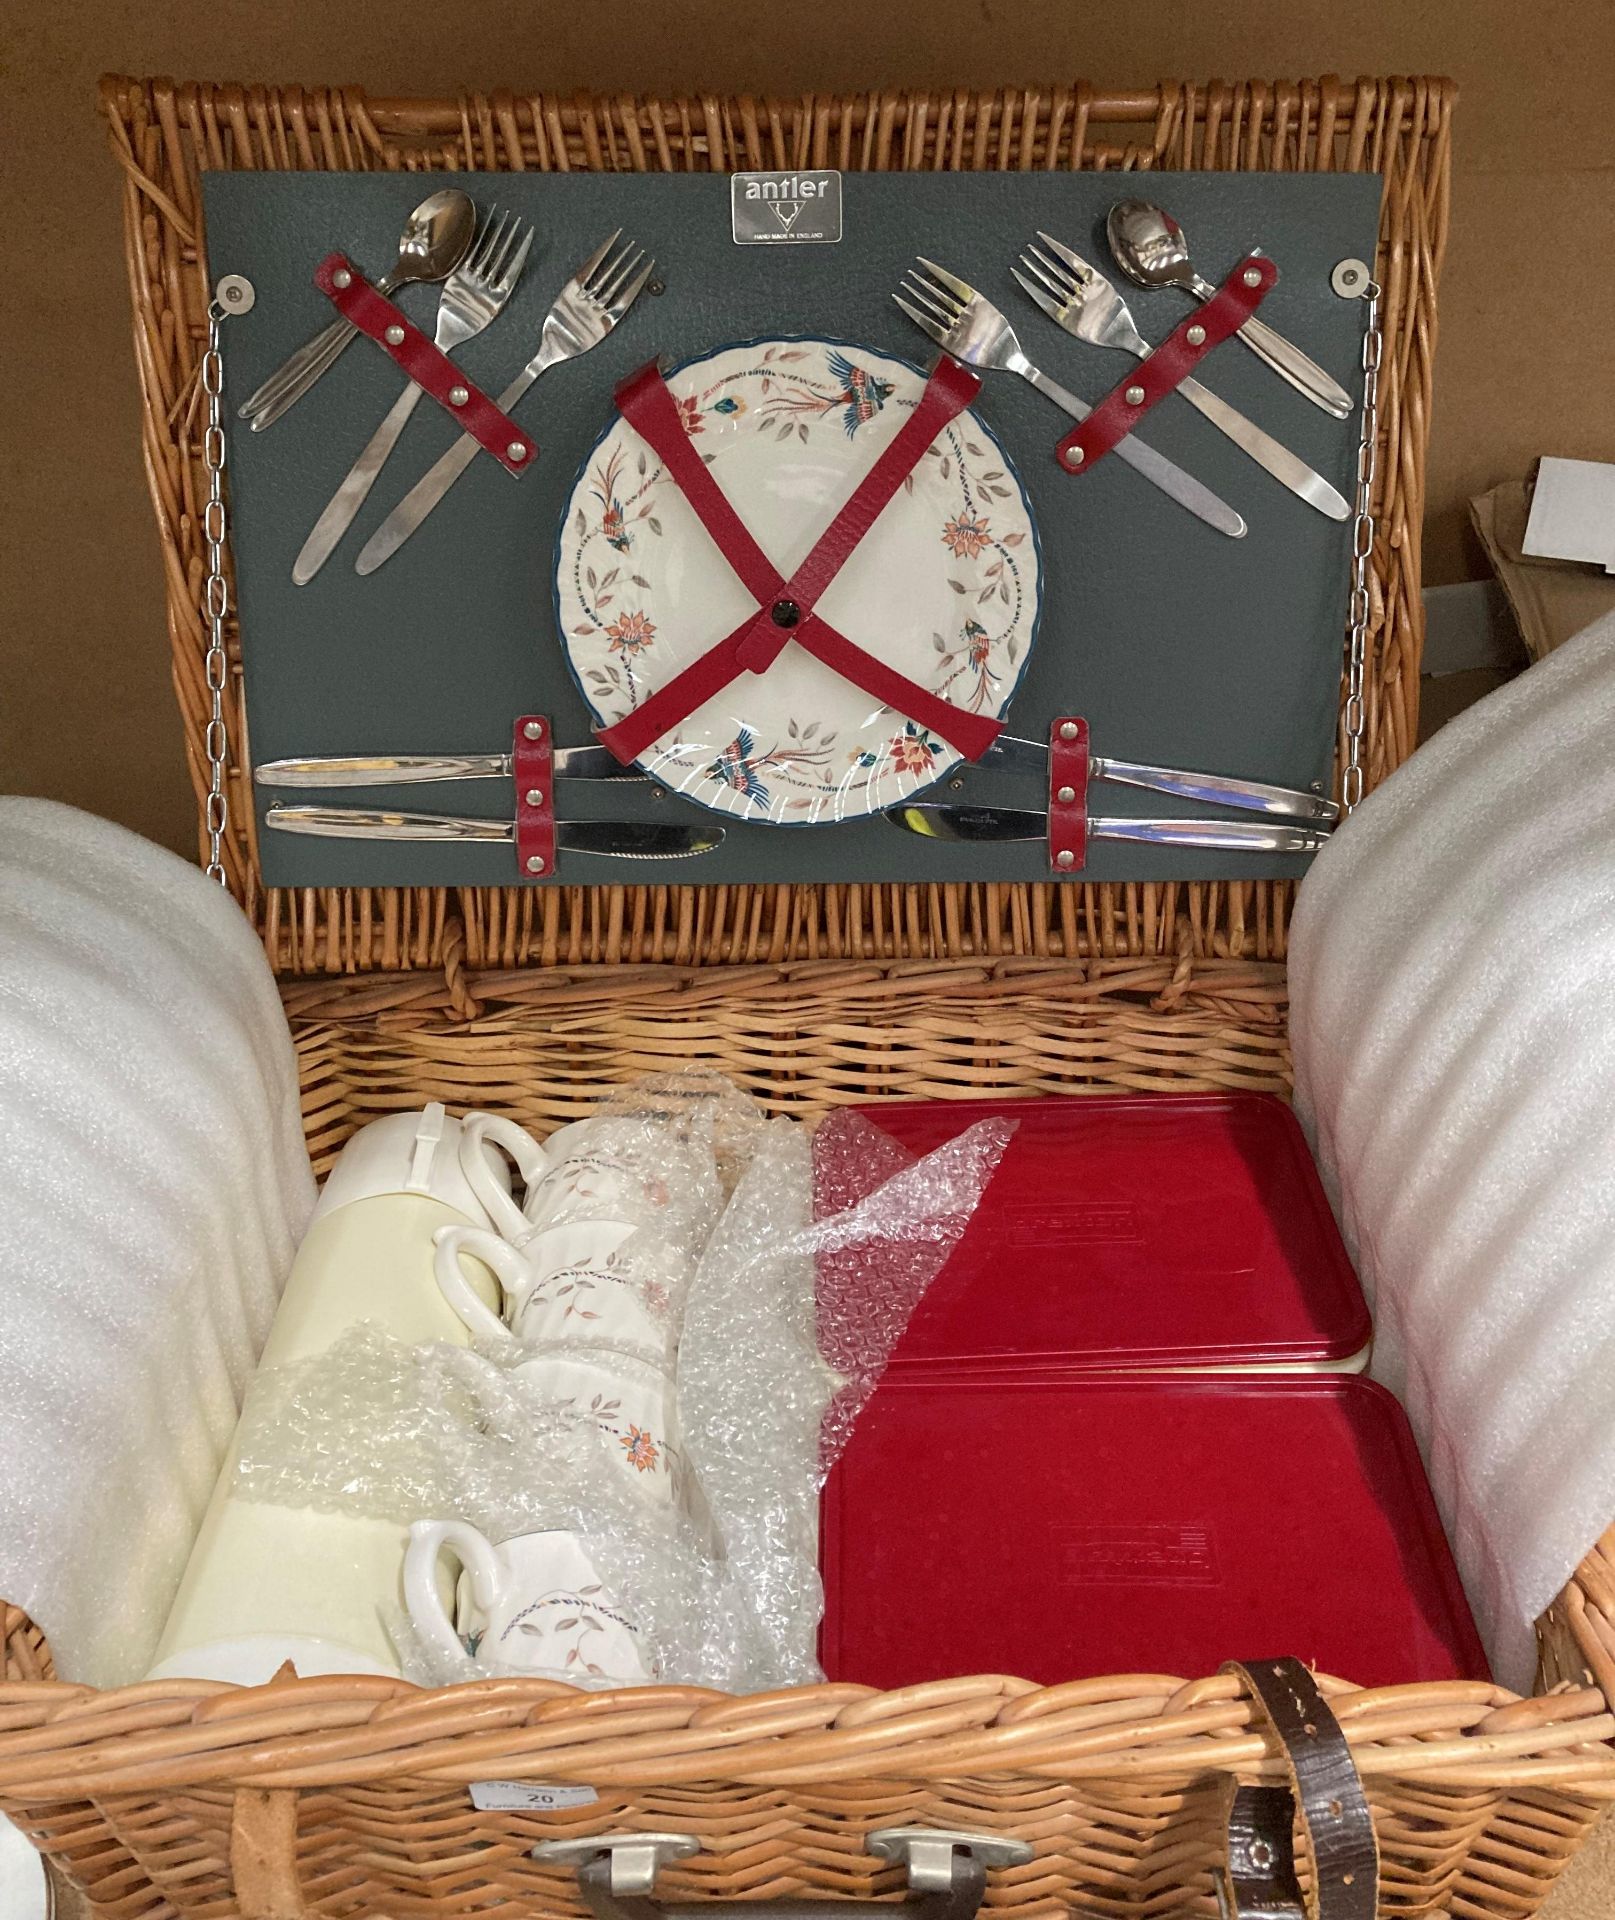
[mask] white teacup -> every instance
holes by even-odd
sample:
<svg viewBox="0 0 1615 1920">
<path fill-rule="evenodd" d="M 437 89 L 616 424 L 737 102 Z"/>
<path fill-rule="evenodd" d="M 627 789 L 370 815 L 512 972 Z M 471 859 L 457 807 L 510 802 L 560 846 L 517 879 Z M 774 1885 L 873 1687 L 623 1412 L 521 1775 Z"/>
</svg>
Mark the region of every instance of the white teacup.
<svg viewBox="0 0 1615 1920">
<path fill-rule="evenodd" d="M 682 1298 L 694 1264 L 689 1257 L 646 1231 L 618 1222 L 596 1222 L 536 1231 L 519 1247 L 474 1228 L 446 1228 L 436 1236 L 435 1272 L 445 1299 L 474 1337 L 497 1344 L 512 1342 L 545 1349 L 577 1345 L 613 1349 L 665 1368 L 673 1364 Z M 484 1302 L 475 1282 L 487 1283 L 482 1267 L 494 1272 L 500 1291 L 497 1313 Z M 480 1269 L 468 1275 L 462 1256 L 475 1257 Z"/>
<path fill-rule="evenodd" d="M 605 1115 L 563 1127 L 545 1144 L 550 1165 L 528 1207 L 529 1217 L 545 1227 L 611 1218 L 671 1229 L 681 1218 L 698 1174 L 687 1143 L 654 1119 Z"/>
<path fill-rule="evenodd" d="M 515 1368 L 513 1373 L 544 1407 L 592 1424 L 604 1440 L 603 1454 L 625 1477 L 635 1497 L 654 1509 L 683 1503 L 685 1496 L 685 1466 L 677 1424 L 675 1395 L 670 1377 L 660 1369 L 613 1352 L 580 1350 L 539 1354 Z"/>
<path fill-rule="evenodd" d="M 497 1115 L 473 1113 L 462 1124 L 460 1155 L 466 1179 L 503 1237 L 518 1245 L 536 1229 L 612 1219 L 651 1228 L 692 1254 L 699 1251 L 724 1201 L 710 1145 L 673 1115 L 606 1113 L 561 1127 L 541 1146 L 516 1123 Z M 512 1170 L 512 1162 L 521 1200 L 511 1196 Z"/>
<path fill-rule="evenodd" d="M 695 1262 L 645 1228 L 623 1232 L 621 1223 L 595 1223 L 551 1228 L 537 1235 L 524 1251 L 538 1277 L 510 1319 L 513 1333 L 523 1344 L 544 1349 L 579 1345 L 617 1350 L 665 1368 L 672 1367 L 684 1296 Z M 474 1275 L 467 1277 L 466 1291 L 476 1299 Z"/>
<path fill-rule="evenodd" d="M 513 1121 L 498 1115 L 478 1113 L 466 1117 L 461 1134 L 461 1164 L 468 1182 L 502 1235 L 517 1242 L 537 1226 L 612 1217 L 627 1207 L 635 1220 L 661 1214 L 672 1204 L 674 1185 L 684 1159 L 683 1143 L 671 1135 L 664 1138 L 656 1120 L 607 1115 L 596 1116 L 561 1127 L 542 1145 Z M 521 1196 L 519 1201 L 508 1192 L 512 1177 L 501 1156 L 513 1162 Z"/>
<path fill-rule="evenodd" d="M 405 1603 L 416 1632 L 441 1658 L 469 1654 L 497 1674 L 548 1674 L 567 1679 L 604 1680 L 624 1686 L 656 1679 L 637 1625 L 605 1590 L 575 1534 L 560 1530 L 520 1535 L 495 1546 L 478 1529 L 458 1520 L 414 1523 L 404 1565 Z M 453 1621 L 444 1605 L 439 1568 L 445 1549 L 460 1565 Z"/>
</svg>

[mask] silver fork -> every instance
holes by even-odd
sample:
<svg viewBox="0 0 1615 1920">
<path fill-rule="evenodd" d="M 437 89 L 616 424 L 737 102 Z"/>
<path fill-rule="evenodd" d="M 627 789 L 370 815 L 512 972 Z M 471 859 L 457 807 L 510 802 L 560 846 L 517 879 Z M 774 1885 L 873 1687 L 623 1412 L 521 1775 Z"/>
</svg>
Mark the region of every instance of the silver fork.
<svg viewBox="0 0 1615 1920">
<path fill-rule="evenodd" d="M 501 410 L 508 412 L 547 368 L 591 350 L 621 321 L 652 275 L 656 263 L 631 241 L 620 246 L 620 228 L 582 265 L 558 295 L 543 324 L 539 350 L 496 401 Z M 480 446 L 472 435 L 462 435 L 403 499 L 360 552 L 355 570 L 365 576 L 379 568 L 413 533 L 471 463 Z"/>
<path fill-rule="evenodd" d="M 911 270 L 895 300 L 901 309 L 944 349 L 972 366 L 1016 372 L 1074 418 L 1084 420 L 1092 410 L 1089 405 L 1048 377 L 1025 355 L 1010 323 L 996 306 L 961 279 L 922 257 L 918 262 L 923 274 Z M 1246 522 L 1229 506 L 1190 475 L 1130 434 L 1116 443 L 1113 452 L 1185 508 L 1220 531 L 1235 538 L 1245 535 Z"/>
<path fill-rule="evenodd" d="M 1025 273 L 1012 268 L 1013 276 L 1030 298 L 1067 333 L 1095 346 L 1115 348 L 1147 359 L 1151 349 L 1136 326 L 1127 305 L 1107 278 L 1065 245 L 1039 229 L 1038 237 L 1046 251 L 1032 245 L 1020 256 Z M 1305 463 L 1225 401 L 1192 378 L 1183 379 L 1176 391 L 1292 492 L 1332 519 L 1346 520 L 1351 508 L 1339 492 Z"/>
<path fill-rule="evenodd" d="M 435 343 L 446 354 L 480 333 L 499 315 L 520 279 L 534 232 L 513 215 L 499 216 L 494 210 L 465 260 L 443 285 L 436 322 Z M 422 387 L 410 381 L 325 508 L 293 565 L 294 583 L 304 585 L 316 575 L 356 516 L 422 395 Z"/>
</svg>

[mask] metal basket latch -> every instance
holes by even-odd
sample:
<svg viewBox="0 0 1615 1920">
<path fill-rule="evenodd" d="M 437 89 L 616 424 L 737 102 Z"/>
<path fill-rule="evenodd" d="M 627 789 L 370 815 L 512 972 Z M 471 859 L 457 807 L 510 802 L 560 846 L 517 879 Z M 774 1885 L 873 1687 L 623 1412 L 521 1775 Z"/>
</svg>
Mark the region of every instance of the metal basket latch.
<svg viewBox="0 0 1615 1920">
<path fill-rule="evenodd" d="M 663 1862 L 691 1857 L 701 1849 L 698 1839 L 686 1834 L 655 1832 L 548 1841 L 533 1847 L 531 1857 L 546 1864 L 575 1867 L 582 1897 L 597 1920 L 711 1920 L 714 1902 L 662 1904 L 649 1897 Z M 993 1835 L 919 1827 L 899 1827 L 871 1831 L 864 1842 L 871 1855 L 906 1866 L 912 1913 L 926 1920 L 973 1920 L 985 1895 L 987 1869 L 1026 1864 L 1034 1852 L 1025 1842 Z M 820 1899 L 720 1902 L 723 1920 L 847 1920 L 858 1913 L 889 1918 L 893 1910 L 888 1902 Z"/>
</svg>

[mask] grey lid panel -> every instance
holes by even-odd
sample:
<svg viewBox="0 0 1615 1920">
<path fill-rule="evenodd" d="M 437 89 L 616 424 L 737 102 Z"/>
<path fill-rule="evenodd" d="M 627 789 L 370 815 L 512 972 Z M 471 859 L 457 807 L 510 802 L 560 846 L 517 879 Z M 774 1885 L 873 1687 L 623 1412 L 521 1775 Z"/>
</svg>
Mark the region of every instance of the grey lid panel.
<svg viewBox="0 0 1615 1920">
<path fill-rule="evenodd" d="M 229 475 L 251 752 L 255 760 L 328 753 L 504 750 L 516 713 L 548 712 L 563 743 L 587 740 L 590 727 L 555 636 L 550 575 L 554 530 L 579 466 L 610 415 L 615 383 L 656 352 L 678 360 L 735 339 L 800 333 L 854 340 L 927 366 L 933 353 L 888 297 L 915 252 L 943 260 L 1004 305 L 1033 358 L 1091 402 L 1125 374 L 1127 359 L 1071 341 L 1032 308 L 1008 276 L 1015 253 L 1041 226 L 1109 268 L 1103 214 L 1126 191 L 1152 191 L 1184 222 L 1202 272 L 1215 280 L 1256 244 L 1281 267 L 1263 314 L 1357 394 L 1364 309 L 1328 286 L 1339 259 L 1373 257 L 1381 182 L 1366 175 L 847 174 L 841 244 L 737 248 L 730 236 L 728 179 L 717 175 L 216 174 L 204 180 L 212 274 L 246 273 L 259 293 L 253 312 L 225 323 L 227 400 L 235 404 L 330 314 L 310 275 L 323 254 L 340 247 L 373 277 L 385 270 L 403 214 L 436 183 L 531 217 L 539 229 L 525 279 L 507 314 L 457 356 L 478 383 L 496 393 L 532 351 L 546 305 L 571 268 L 617 225 L 654 249 L 665 281 L 594 354 L 547 374 L 517 411 L 542 447 L 538 467 L 518 482 L 481 458 L 403 551 L 367 580 L 351 571 L 362 541 L 453 437 L 452 422 L 424 401 L 356 523 L 315 582 L 293 586 L 290 565 L 315 517 L 398 391 L 398 375 L 372 343 L 357 341 L 318 389 L 263 435 L 231 422 Z M 1143 436 L 1242 511 L 1251 531 L 1233 542 L 1205 527 L 1113 459 L 1076 478 L 1054 464 L 1066 418 L 1021 381 L 989 373 L 978 406 L 1015 461 L 1037 514 L 1046 575 L 1042 631 L 1007 720 L 1011 731 L 1043 738 L 1055 713 L 1084 713 L 1097 752 L 1304 786 L 1331 777 L 1351 532 L 1298 502 L 1175 396 L 1151 412 Z M 1048 877 L 1041 848 L 929 844 L 879 821 L 790 830 L 729 821 L 726 845 L 701 859 L 657 864 L 571 856 L 558 877 L 572 883 L 1012 880 Z M 269 885 L 496 885 L 517 878 L 507 847 L 323 842 L 262 833 L 260 851 Z M 1232 340 L 1207 359 L 1203 380 L 1351 496 L 1358 423 L 1330 420 Z M 1103 842 L 1092 847 L 1085 879 L 1258 878 L 1304 871 L 1304 859 L 1193 854 Z M 690 803 L 621 786 L 568 781 L 559 796 L 571 817 L 711 820 Z M 509 809 L 510 789 L 491 782 L 366 793 L 361 802 L 493 815 Z M 1038 781 L 964 768 L 937 796 L 1038 806 Z M 1145 336 L 1162 339 L 1189 309 L 1183 295 L 1126 291 Z M 1174 811 L 1172 803 L 1096 786 L 1095 812 Z M 437 290 L 416 288 L 401 303 L 430 331 Z"/>
</svg>

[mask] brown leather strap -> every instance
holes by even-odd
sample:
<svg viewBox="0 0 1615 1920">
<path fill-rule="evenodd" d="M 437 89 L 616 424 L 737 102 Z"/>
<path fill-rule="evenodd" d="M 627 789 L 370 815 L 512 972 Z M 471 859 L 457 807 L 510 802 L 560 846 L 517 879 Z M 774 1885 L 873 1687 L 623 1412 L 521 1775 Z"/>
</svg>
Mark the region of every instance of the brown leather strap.
<svg viewBox="0 0 1615 1920">
<path fill-rule="evenodd" d="M 1294 1795 L 1284 1787 L 1241 1786 L 1230 1776 L 1225 1789 L 1227 1832 L 1226 1897 L 1223 1904 L 1226 1920 L 1307 1920 L 1301 1891 L 1294 1872 L 1293 1847 Z"/>
<path fill-rule="evenodd" d="M 1247 1685 L 1255 1705 L 1281 1741 L 1293 1789 L 1232 1787 L 1228 1815 L 1227 1903 L 1231 1920 L 1275 1920 L 1305 1913 L 1293 1860 L 1292 1822 L 1297 1804 L 1311 1845 L 1315 1875 L 1310 1920 L 1375 1920 L 1378 1901 L 1378 1851 L 1371 1812 L 1345 1737 L 1308 1669 L 1298 1660 L 1287 1658 L 1245 1664 L 1231 1661 L 1223 1667 Z"/>
</svg>

